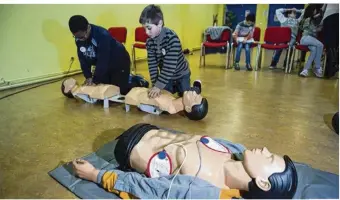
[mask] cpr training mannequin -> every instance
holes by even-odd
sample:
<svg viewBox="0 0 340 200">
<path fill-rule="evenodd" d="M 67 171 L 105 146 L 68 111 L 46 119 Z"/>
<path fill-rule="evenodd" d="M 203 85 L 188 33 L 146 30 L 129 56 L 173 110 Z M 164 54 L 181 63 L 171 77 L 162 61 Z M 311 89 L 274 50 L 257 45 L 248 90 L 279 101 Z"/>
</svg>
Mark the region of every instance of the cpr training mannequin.
<svg viewBox="0 0 340 200">
<path fill-rule="evenodd" d="M 103 84 L 87 86 L 80 86 L 78 85 L 76 80 L 72 78 L 67 78 L 69 79 L 64 80 L 61 87 L 61 90 L 64 95 L 69 98 L 73 98 L 76 97 L 81 99 L 89 103 L 94 103 L 98 101 L 96 100 L 102 100 L 116 96 L 120 95 L 120 88 L 114 85 Z"/>
<path fill-rule="evenodd" d="M 188 118 L 192 120 L 200 120 L 204 118 L 207 114 L 208 110 L 208 103 L 206 99 L 201 97 L 201 86 L 200 82 L 196 81 L 194 82 L 193 86 L 189 91 L 185 91 L 183 97 L 176 98 L 170 93 L 166 91 L 162 91 L 162 93 L 160 96 L 153 99 L 148 97 L 148 88 L 142 87 L 133 87 L 130 91 L 125 97 L 120 95 L 119 88 L 113 85 L 105 85 L 103 84 L 91 86 L 79 86 L 74 78 L 70 78 L 63 81 L 61 88 L 63 94 L 70 98 L 76 97 L 84 100 L 89 103 L 94 103 L 98 100 L 110 99 L 112 101 L 124 103 L 128 105 L 134 105 L 138 106 L 143 105 L 149 105 L 154 106 L 161 110 L 161 111 L 165 111 L 171 114 L 177 113 L 183 111 Z"/>
<path fill-rule="evenodd" d="M 171 93 L 165 90 L 161 90 L 161 94 L 157 97 L 151 99 L 148 94 L 150 89 L 146 88 L 137 87 L 132 89 L 125 97 L 125 104 L 129 105 L 133 105 L 142 108 L 143 105 L 147 105 L 155 107 L 162 111 L 169 112 L 167 113 L 174 114 L 179 112 L 184 111 L 187 117 L 192 120 L 199 120 L 203 119 L 206 115 L 208 111 L 208 103 L 206 99 L 201 96 L 201 84 L 199 81 L 195 81 L 189 91 L 185 91 L 182 97 L 178 98 L 174 97 Z"/>
<path fill-rule="evenodd" d="M 68 78 L 63 81 L 61 86 L 61 90 L 64 96 L 71 98 L 75 98 L 73 97 L 79 98 L 89 103 L 95 103 L 99 100 L 104 100 L 104 107 L 108 107 L 108 102 L 105 103 L 105 99 L 109 99 L 111 101 L 119 102 L 124 103 L 124 97 L 120 93 L 120 88 L 114 85 L 108 84 L 102 84 L 94 85 L 96 84 L 89 85 L 85 85 L 79 86 L 76 80 L 72 78 Z M 130 74 L 129 80 L 129 84 L 131 88 L 136 87 L 148 87 L 149 83 L 143 77 L 139 75 L 134 75 Z"/>
<path fill-rule="evenodd" d="M 205 136 L 185 134 L 174 134 L 149 124 L 137 124 L 126 131 L 116 139 L 118 140 L 114 153 L 116 159 L 119 165 L 119 169 L 128 173 L 146 174 L 150 181 L 159 177 L 167 177 L 171 175 L 176 175 L 171 179 L 175 179 L 177 174 L 191 176 L 208 182 L 215 186 L 224 190 L 235 190 L 239 191 L 239 195 L 236 193 L 235 197 L 252 198 L 278 198 L 285 199 L 292 198 L 295 194 L 298 182 L 297 172 L 293 163 L 288 156 L 280 156 L 270 153 L 266 148 L 249 150 L 245 150 L 241 156 L 232 154 L 231 147 L 224 146 L 210 138 Z M 73 161 L 76 174 L 81 178 L 94 181 L 102 184 L 104 188 L 112 192 L 117 192 L 114 186 L 117 179 L 113 172 L 109 171 L 95 169 L 91 164 L 83 160 Z M 148 181 L 144 180 L 141 184 Z"/>
</svg>

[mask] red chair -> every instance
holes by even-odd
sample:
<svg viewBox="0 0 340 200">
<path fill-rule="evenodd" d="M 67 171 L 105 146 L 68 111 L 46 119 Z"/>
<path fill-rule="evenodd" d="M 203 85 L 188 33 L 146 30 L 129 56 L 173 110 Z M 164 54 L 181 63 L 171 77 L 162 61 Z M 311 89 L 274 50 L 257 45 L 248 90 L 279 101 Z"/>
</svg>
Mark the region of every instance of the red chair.
<svg viewBox="0 0 340 200">
<path fill-rule="evenodd" d="M 229 42 L 231 38 L 231 31 L 229 30 L 224 30 L 221 35 L 220 39 L 218 40 L 212 40 L 210 36 L 210 35 L 205 36 L 207 37 L 206 41 L 201 44 L 200 64 L 200 68 L 201 66 L 201 61 L 203 56 L 203 66 L 205 66 L 205 49 L 206 47 L 211 48 L 220 48 L 225 47 L 227 48 L 226 59 L 226 68 L 228 68 L 229 62 L 228 63 L 229 49 Z"/>
<path fill-rule="evenodd" d="M 125 45 L 127 36 L 127 28 L 125 27 L 110 27 L 108 30 L 111 36 L 115 39 L 121 43 Z"/>
<path fill-rule="evenodd" d="M 291 37 L 291 28 L 287 27 L 268 27 L 265 32 L 264 39 L 264 43 L 262 43 L 259 47 L 259 51 L 257 55 L 257 58 L 255 70 L 257 70 L 259 66 L 260 67 L 261 67 L 262 55 L 262 49 L 269 50 L 289 49 L 288 50 L 288 56 L 289 54 L 291 49 L 289 48 L 289 44 Z M 285 64 L 288 65 L 289 61 Z M 286 66 L 286 72 L 288 67 Z"/>
<path fill-rule="evenodd" d="M 261 29 L 259 27 L 255 27 L 253 37 L 254 41 L 255 42 L 251 44 L 250 48 L 259 47 L 259 43 L 261 34 Z M 235 52 L 235 48 L 238 46 L 237 41 L 233 40 L 232 46 L 233 48 L 232 52 L 233 54 L 232 53 L 233 59 L 233 64 L 234 62 Z"/>
<path fill-rule="evenodd" d="M 132 46 L 132 58 L 134 71 L 136 71 L 136 66 L 135 49 L 146 49 L 146 42 L 148 38 L 148 36 L 145 31 L 145 28 L 143 27 L 137 27 L 135 30 L 135 41 Z"/>
<path fill-rule="evenodd" d="M 291 71 L 294 66 L 294 63 L 296 51 L 297 49 L 299 54 L 298 56 L 300 59 L 301 52 L 309 52 L 310 50 L 307 45 L 302 45 L 301 46 L 300 41 L 302 37 L 302 33 L 300 30 L 299 32 L 296 39 L 296 45 L 294 45 L 293 50 L 293 57 L 290 62 L 289 67 L 289 71 L 287 72 L 291 73 Z M 322 32 L 323 31 L 319 32 L 317 39 L 324 44 L 323 36 Z M 326 58 L 326 54 L 325 54 L 322 66 L 323 68 L 323 72 L 325 71 L 325 67 L 327 56 Z M 301 65 L 301 61 L 299 58 L 298 65 L 299 66 Z M 325 44 L 324 46 L 324 52 L 325 50 Z"/>
</svg>

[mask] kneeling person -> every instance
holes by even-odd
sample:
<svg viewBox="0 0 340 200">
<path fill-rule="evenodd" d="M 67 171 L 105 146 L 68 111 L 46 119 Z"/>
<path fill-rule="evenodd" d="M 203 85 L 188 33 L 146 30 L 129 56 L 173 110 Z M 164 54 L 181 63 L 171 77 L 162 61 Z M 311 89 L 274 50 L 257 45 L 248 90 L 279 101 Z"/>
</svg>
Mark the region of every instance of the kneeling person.
<svg viewBox="0 0 340 200">
<path fill-rule="evenodd" d="M 130 57 L 123 44 L 120 43 L 113 38 L 105 28 L 91 24 L 88 21 L 84 16 L 76 15 L 69 18 L 69 28 L 75 38 L 79 60 L 84 77 L 86 78 L 85 85 L 102 84 L 109 84 L 118 86 L 120 89 L 122 94 L 126 94 L 130 89 L 129 83 L 130 65 Z M 92 75 L 91 68 L 93 64 L 95 67 L 94 73 Z"/>
</svg>

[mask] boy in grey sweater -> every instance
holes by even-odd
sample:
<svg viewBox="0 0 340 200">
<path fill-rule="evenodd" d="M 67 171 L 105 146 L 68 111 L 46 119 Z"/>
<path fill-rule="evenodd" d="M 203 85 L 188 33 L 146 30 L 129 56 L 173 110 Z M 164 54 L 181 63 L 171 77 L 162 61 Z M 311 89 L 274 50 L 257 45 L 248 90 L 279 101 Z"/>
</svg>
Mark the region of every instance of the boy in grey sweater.
<svg viewBox="0 0 340 200">
<path fill-rule="evenodd" d="M 296 36 L 297 38 L 299 24 L 303 16 L 304 12 L 304 10 L 298 10 L 294 8 L 290 9 L 287 9 L 281 8 L 276 10 L 276 16 L 281 25 L 281 27 L 290 27 L 291 29 L 291 39 L 289 45 L 291 48 L 296 42 Z M 276 66 L 280 58 L 282 51 L 281 49 L 275 51 L 272 60 L 271 64 L 269 68 L 272 69 L 276 68 Z M 301 15 L 297 20 L 296 18 L 296 13 L 301 13 Z M 286 66 L 287 59 L 287 55 L 284 61 L 284 66 Z"/>
</svg>

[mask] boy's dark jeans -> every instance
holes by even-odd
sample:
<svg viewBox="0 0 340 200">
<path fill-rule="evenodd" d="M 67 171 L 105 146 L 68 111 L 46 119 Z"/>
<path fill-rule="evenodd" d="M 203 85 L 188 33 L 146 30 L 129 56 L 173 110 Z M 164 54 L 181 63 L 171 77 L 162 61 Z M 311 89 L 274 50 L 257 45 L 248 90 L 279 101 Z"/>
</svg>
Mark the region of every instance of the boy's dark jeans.
<svg viewBox="0 0 340 200">
<path fill-rule="evenodd" d="M 173 94 L 178 93 L 179 96 L 182 97 L 184 92 L 189 90 L 190 88 L 190 79 L 191 73 L 189 72 L 188 74 L 183 76 L 179 79 L 174 80 L 170 80 L 168 84 L 165 86 L 164 90 L 166 90 L 172 93 Z"/>
</svg>

